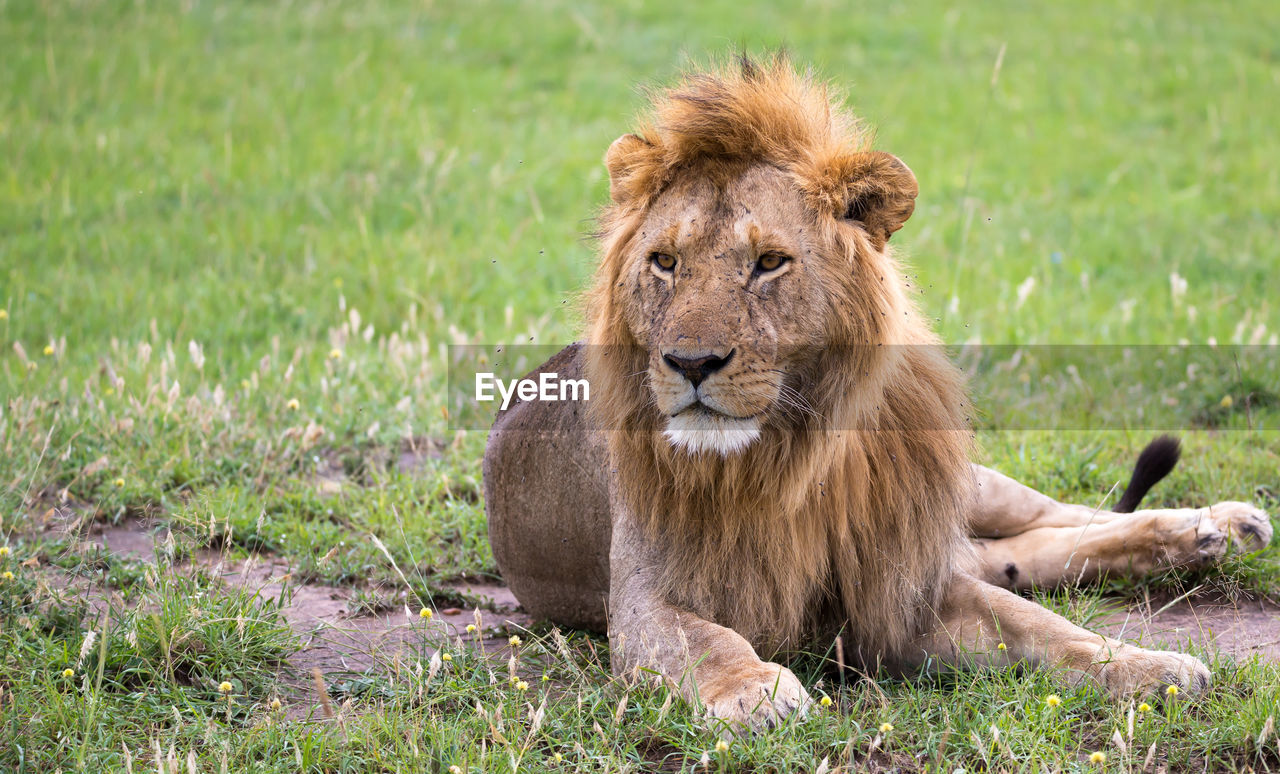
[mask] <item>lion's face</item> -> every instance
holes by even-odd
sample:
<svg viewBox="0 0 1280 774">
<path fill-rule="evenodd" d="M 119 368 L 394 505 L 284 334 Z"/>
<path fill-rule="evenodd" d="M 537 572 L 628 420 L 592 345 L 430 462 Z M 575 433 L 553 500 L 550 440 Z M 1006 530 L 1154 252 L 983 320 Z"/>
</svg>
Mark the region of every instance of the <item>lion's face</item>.
<svg viewBox="0 0 1280 774">
<path fill-rule="evenodd" d="M 818 236 L 824 232 L 790 176 L 772 165 L 754 164 L 726 174 L 704 175 L 692 169 L 676 178 L 646 212 L 629 247 L 618 295 L 623 299 L 628 328 L 648 354 L 647 382 L 656 408 L 665 420 L 665 436 L 673 445 L 692 453 L 710 451 L 726 455 L 743 450 L 756 440 L 770 415 L 781 408 L 801 409 L 804 399 L 794 388 L 796 374 L 825 344 L 822 338 L 830 303 L 822 276 L 822 264 L 833 252 Z"/>
<path fill-rule="evenodd" d="M 597 376 L 619 387 L 595 411 L 607 421 L 652 420 L 649 397 L 671 445 L 690 453 L 713 452 L 727 456 L 747 449 L 764 434 L 792 430 L 800 422 L 844 421 L 823 413 L 824 405 L 846 404 L 850 382 L 869 373 L 862 354 L 836 358 L 829 349 L 894 342 L 903 312 L 913 321 L 885 244 L 912 213 L 918 188 L 913 173 L 893 155 L 869 149 L 869 138 L 855 119 L 834 108 L 823 85 L 793 72 L 780 60 L 766 69 L 746 65 L 736 74 L 695 76 L 655 101 L 652 119 L 640 133 L 620 136 L 605 154 L 612 204 L 602 215 L 604 249 L 592 297 L 590 341 L 627 347 L 626 358 L 597 358 Z M 646 396 L 634 379 L 643 357 Z"/>
</svg>

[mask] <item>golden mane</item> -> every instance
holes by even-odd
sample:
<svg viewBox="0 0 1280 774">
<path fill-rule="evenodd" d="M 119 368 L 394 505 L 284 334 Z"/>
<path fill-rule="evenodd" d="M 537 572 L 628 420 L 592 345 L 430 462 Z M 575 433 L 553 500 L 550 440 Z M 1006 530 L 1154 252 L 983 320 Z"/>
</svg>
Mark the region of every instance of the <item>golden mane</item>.
<svg viewBox="0 0 1280 774">
<path fill-rule="evenodd" d="M 762 65 L 743 55 L 734 67 L 687 74 L 676 88 L 649 91 L 651 106 L 636 135 L 642 149 L 631 154 L 626 172 L 613 181 L 615 199 L 625 198 L 638 207 L 646 207 L 678 171 L 706 161 L 728 162 L 743 161 L 767 163 L 792 171 L 816 208 L 838 207 L 861 193 L 849 182 L 859 179 L 851 165 L 870 161 L 862 157 L 873 141 L 873 132 L 834 98 L 828 85 L 810 73 L 798 73 L 781 53 Z"/>
<path fill-rule="evenodd" d="M 653 109 L 639 136 L 623 137 L 609 153 L 613 204 L 601 215 L 601 261 L 589 300 L 587 373 L 592 385 L 591 419 L 608 433 L 611 459 L 623 500 L 667 549 L 661 581 L 666 600 L 741 633 L 765 654 L 802 646 L 815 635 L 818 620 L 846 619 L 851 661 L 895 663 L 932 618 L 956 557 L 965 555 L 964 514 L 972 489 L 962 381 L 904 291 L 901 271 L 883 240 L 836 222 L 853 203 L 872 197 L 895 202 L 893 186 L 907 184 L 880 154 L 867 152 L 871 134 L 834 102 L 825 86 L 777 57 L 762 65 L 743 58 L 735 69 L 692 74 L 672 89 L 652 95 Z M 811 208 L 827 215 L 813 241 L 829 250 L 819 270 L 834 310 L 823 331 L 814 331 L 814 352 L 797 385 L 812 413 L 772 412 L 765 421 L 759 441 L 737 455 L 687 454 L 666 442 L 644 378 L 649 358 L 625 323 L 624 308 L 635 300 L 623 285 L 630 244 L 649 205 L 682 173 L 765 163 L 787 171 Z M 904 197 L 905 220 L 914 199 L 914 176 Z"/>
</svg>

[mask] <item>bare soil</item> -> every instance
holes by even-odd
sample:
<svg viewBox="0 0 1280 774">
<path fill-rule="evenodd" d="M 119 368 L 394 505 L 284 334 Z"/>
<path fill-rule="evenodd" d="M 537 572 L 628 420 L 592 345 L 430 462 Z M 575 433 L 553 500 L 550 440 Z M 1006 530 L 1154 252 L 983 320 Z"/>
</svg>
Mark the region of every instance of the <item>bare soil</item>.
<svg viewBox="0 0 1280 774">
<path fill-rule="evenodd" d="M 197 553 L 186 566 L 200 566 L 230 585 L 246 588 L 266 599 L 282 600 L 281 614 L 300 639 L 302 647 L 289 658 L 282 678 L 294 690 L 288 716 L 295 718 L 319 717 L 321 706 L 313 675 L 318 668 L 328 682 L 345 675 L 389 671 L 419 659 L 428 660 L 434 652 L 425 647 L 424 627 L 430 627 L 431 641 L 464 639 L 474 648 L 477 635 L 466 632 L 467 625 L 479 623 L 479 644 L 487 654 L 500 654 L 504 660 L 509 637 L 526 629 L 532 622 L 508 588 L 499 584 L 463 581 L 444 585 L 444 590 L 453 591 L 476 604 L 436 610 L 429 622 L 408 606 L 376 613 L 352 613 L 356 589 L 295 581 L 289 562 L 274 556 L 257 556 L 228 563 L 220 553 L 208 550 Z M 116 525 L 84 520 L 74 509 L 51 509 L 42 522 L 46 533 L 75 534 L 90 545 L 100 546 L 114 556 L 151 563 L 170 536 L 164 522 L 132 518 Z"/>
<path fill-rule="evenodd" d="M 1183 649 L 1192 644 L 1242 660 L 1257 655 L 1273 660 L 1280 660 L 1280 606 L 1268 599 L 1243 597 L 1232 598 L 1220 593 L 1211 592 L 1187 597 L 1162 595 L 1137 604 L 1131 602 L 1105 616 L 1096 629 L 1119 639 L 1169 649 Z"/>
</svg>

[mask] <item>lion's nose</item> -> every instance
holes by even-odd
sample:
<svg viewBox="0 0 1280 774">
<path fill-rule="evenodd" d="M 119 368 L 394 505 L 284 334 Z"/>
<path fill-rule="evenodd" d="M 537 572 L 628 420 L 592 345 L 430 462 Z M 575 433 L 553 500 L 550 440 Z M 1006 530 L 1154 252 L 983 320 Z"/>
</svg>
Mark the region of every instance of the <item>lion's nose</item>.
<svg viewBox="0 0 1280 774">
<path fill-rule="evenodd" d="M 735 350 L 731 351 L 723 356 L 711 354 L 689 357 L 682 353 L 677 354 L 663 353 L 663 360 L 673 369 L 683 374 L 686 379 L 696 388 L 709 376 L 725 367 L 733 356 Z"/>
</svg>

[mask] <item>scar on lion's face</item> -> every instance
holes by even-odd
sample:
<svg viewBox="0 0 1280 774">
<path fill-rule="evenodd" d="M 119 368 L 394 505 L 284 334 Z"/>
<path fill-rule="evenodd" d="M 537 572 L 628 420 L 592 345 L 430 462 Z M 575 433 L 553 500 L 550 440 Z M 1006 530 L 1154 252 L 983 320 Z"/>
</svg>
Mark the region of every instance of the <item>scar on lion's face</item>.
<svg viewBox="0 0 1280 774">
<path fill-rule="evenodd" d="M 763 424 L 781 407 L 796 407 L 781 398 L 792 393 L 796 360 L 811 356 L 814 332 L 823 330 L 827 302 L 815 276 L 815 263 L 832 259 L 814 241 L 816 213 L 811 212 L 789 176 L 775 167 L 758 163 L 712 181 L 692 170 L 676 178 L 645 215 L 629 250 L 628 288 L 638 302 L 629 326 L 649 355 L 648 382 L 670 443 L 691 452 L 710 451 L 727 454 L 742 450 L 758 438 Z"/>
</svg>

